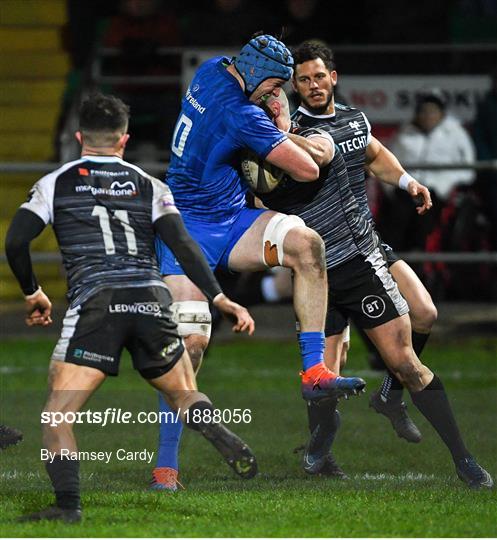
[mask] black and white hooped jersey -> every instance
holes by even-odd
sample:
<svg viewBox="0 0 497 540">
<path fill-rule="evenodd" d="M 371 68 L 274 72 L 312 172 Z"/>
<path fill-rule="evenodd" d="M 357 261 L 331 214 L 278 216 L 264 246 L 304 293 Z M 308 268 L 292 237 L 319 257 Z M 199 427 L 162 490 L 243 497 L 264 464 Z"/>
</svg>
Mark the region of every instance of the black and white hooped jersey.
<svg viewBox="0 0 497 540">
<path fill-rule="evenodd" d="M 319 233 L 325 243 L 327 269 L 333 268 L 359 255 L 368 255 L 376 248 L 377 241 L 371 223 L 360 211 L 350 185 L 345 162 L 340 150 L 335 144 L 335 155 L 331 162 L 320 170 L 320 176 L 316 181 L 306 182 L 299 182 L 287 177 L 271 192 L 264 194 L 256 194 L 268 208 L 301 217 L 307 226 Z M 306 137 L 312 137 L 330 131 L 327 123 L 310 128 L 297 128 L 296 134 Z"/>
<path fill-rule="evenodd" d="M 20 206 L 35 213 L 47 224 L 52 224 L 61 252 L 67 275 L 69 300 L 73 306 L 80 304 L 98 291 L 109 288 L 164 286 L 156 261 L 153 223 L 162 216 L 172 213 L 178 213 L 170 190 L 163 182 L 150 176 L 138 167 L 116 157 L 98 156 L 87 156 L 69 163 L 40 179 L 31 189 L 27 201 Z"/>
<path fill-rule="evenodd" d="M 357 109 L 337 103 L 335 103 L 335 113 L 330 115 L 314 115 L 302 106 L 297 109 L 292 116 L 292 120 L 301 126 L 311 127 L 320 124 L 326 123 L 331 128 L 330 132 L 346 163 L 351 188 L 361 211 L 368 220 L 372 221 L 372 216 L 367 199 L 364 168 L 366 147 L 371 142 L 371 126 L 364 113 Z"/>
</svg>

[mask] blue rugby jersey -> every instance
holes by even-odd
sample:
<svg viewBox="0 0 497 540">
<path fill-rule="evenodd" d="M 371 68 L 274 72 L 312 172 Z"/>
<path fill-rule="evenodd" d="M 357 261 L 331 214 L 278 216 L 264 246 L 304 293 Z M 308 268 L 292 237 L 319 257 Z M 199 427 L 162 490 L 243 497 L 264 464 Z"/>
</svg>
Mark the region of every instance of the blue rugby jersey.
<svg viewBox="0 0 497 540">
<path fill-rule="evenodd" d="M 245 194 L 248 188 L 239 173 L 240 151 L 248 147 L 263 158 L 274 148 L 288 138 L 276 128 L 262 109 L 249 101 L 237 81 L 226 69 L 229 60 L 220 56 L 206 61 L 197 71 L 182 101 L 182 109 L 175 128 L 171 147 L 172 155 L 166 181 L 173 193 L 176 205 L 182 212 L 202 221 L 214 222 L 229 219 L 245 206 Z"/>
</svg>

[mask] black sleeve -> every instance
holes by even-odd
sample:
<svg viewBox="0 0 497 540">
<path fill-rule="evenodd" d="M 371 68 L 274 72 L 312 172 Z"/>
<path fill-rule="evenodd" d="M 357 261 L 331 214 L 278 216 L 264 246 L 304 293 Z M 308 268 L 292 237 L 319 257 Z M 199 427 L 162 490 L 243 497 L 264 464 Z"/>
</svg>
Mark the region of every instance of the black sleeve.
<svg viewBox="0 0 497 540">
<path fill-rule="evenodd" d="M 32 211 L 22 208 L 17 211 L 11 223 L 6 236 L 5 249 L 8 262 L 11 269 L 19 283 L 24 294 L 29 295 L 35 292 L 38 288 L 38 284 L 32 268 L 32 263 L 29 248 L 30 242 L 40 234 L 45 227 L 44 221 Z"/>
<path fill-rule="evenodd" d="M 222 292 L 221 288 L 199 246 L 191 237 L 185 227 L 182 219 L 179 214 L 168 214 L 158 219 L 153 223 L 156 231 L 164 242 L 171 250 L 178 260 L 188 278 L 211 300 L 220 293 Z"/>
</svg>

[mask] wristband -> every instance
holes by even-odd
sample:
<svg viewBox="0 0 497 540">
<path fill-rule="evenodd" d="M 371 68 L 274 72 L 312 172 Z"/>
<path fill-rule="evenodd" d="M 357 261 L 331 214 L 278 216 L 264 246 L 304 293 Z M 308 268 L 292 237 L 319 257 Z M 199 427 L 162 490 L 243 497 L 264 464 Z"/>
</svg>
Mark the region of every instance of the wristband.
<svg viewBox="0 0 497 540">
<path fill-rule="evenodd" d="M 399 180 L 398 187 L 403 190 L 407 191 L 408 189 L 408 184 L 413 180 L 415 180 L 411 175 L 406 172 L 405 172 L 400 176 Z"/>
<path fill-rule="evenodd" d="M 25 300 L 32 300 L 38 293 L 42 291 L 42 290 L 41 286 L 38 286 L 37 290 L 33 293 L 29 295 L 25 295 Z"/>
</svg>

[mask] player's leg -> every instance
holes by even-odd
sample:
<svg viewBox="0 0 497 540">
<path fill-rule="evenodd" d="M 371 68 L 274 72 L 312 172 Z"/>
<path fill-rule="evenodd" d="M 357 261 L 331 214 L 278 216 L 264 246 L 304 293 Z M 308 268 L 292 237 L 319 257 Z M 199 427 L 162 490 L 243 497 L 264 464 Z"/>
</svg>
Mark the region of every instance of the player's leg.
<svg viewBox="0 0 497 540">
<path fill-rule="evenodd" d="M 339 411 L 337 409 L 338 399 L 329 399 L 318 402 L 307 401 L 308 420 L 311 437 L 304 451 L 303 465 L 304 471 L 310 474 L 319 474 L 345 480 L 347 476 L 337 463 L 331 449 L 341 423 Z M 338 375 L 345 360 L 348 344 L 349 328 L 346 318 L 342 316 L 340 312 L 329 305 L 328 310 L 325 331 L 326 336 L 325 361 L 328 368 Z M 334 333 L 340 328 L 344 329 L 338 333 Z M 334 334 L 328 335 L 331 331 Z"/>
<path fill-rule="evenodd" d="M 412 341 L 414 350 L 419 357 L 423 350 L 430 335 L 433 325 L 437 318 L 437 310 L 429 293 L 419 278 L 411 267 L 404 260 L 399 260 L 389 267 L 389 271 L 393 276 L 401 293 L 408 303 L 412 330 Z"/>
<path fill-rule="evenodd" d="M 247 210 L 240 221 L 245 220 L 245 226 L 239 230 L 243 232 L 237 236 L 235 227 L 232 246 L 227 255 L 227 264 L 230 269 L 237 271 L 247 270 L 257 271 L 269 266 L 283 266 L 293 269 L 294 307 L 300 327 L 299 338 L 303 369 L 302 390 L 305 399 L 318 399 L 322 397 L 336 397 L 359 392 L 366 385 L 361 379 L 338 377 L 327 369 L 323 361 L 324 345 L 324 324 L 327 302 L 326 292 L 327 288 L 326 264 L 324 258 L 324 243 L 316 232 L 308 228 L 300 218 L 269 211 L 255 211 Z M 251 216 L 258 216 L 246 227 Z"/>
<path fill-rule="evenodd" d="M 53 488 L 56 501 L 55 506 L 20 518 L 20 521 L 57 520 L 68 522 L 76 522 L 81 520 L 81 514 L 79 460 L 69 457 L 69 454 L 78 450 L 70 414 L 78 412 L 84 405 L 89 398 L 105 379 L 106 375 L 98 369 L 52 360 L 49 369 L 49 388 L 47 400 L 42 414 L 48 418 L 48 422 L 42 424 L 43 444 L 45 459 L 45 467 Z"/>
<path fill-rule="evenodd" d="M 413 349 L 419 358 L 429 338 L 432 327 L 437 317 L 437 311 L 429 293 L 421 282 L 416 274 L 409 265 L 395 256 L 392 251 L 386 251 L 386 257 L 396 257 L 390 262 L 389 271 L 393 276 L 403 297 L 407 300 L 412 329 L 412 341 Z M 372 401 L 379 404 L 380 394 L 385 400 L 396 399 L 400 399 L 402 392 L 402 386 L 399 381 L 388 372 L 378 393 L 372 395 Z"/>
<path fill-rule="evenodd" d="M 78 450 L 73 431 L 73 416 L 86 402 L 91 395 L 102 383 L 108 375 L 117 375 L 124 332 L 109 311 L 113 296 L 113 289 L 105 289 L 76 308 L 69 308 L 66 313 L 61 334 L 53 353 L 49 369 L 49 391 L 45 407 L 43 411 L 50 421 L 42 424 L 43 445 L 46 452 L 45 465 L 56 496 L 56 507 L 26 516 L 21 520 L 32 521 L 47 519 L 78 522 L 81 517 L 79 478 L 79 460 L 67 455 Z M 63 416 L 69 413 L 69 417 Z"/>
<path fill-rule="evenodd" d="M 254 455 L 246 443 L 230 431 L 216 419 L 215 412 L 210 399 L 204 394 L 198 391 L 192 364 L 185 350 L 179 359 L 171 369 L 168 365 L 166 373 L 160 374 L 161 368 L 147 369 L 141 370 L 141 374 L 153 386 L 160 391 L 173 411 L 178 412 L 183 423 L 188 427 L 202 434 L 216 449 L 235 472 L 244 479 L 252 478 L 257 472 L 257 463 Z"/>
<path fill-rule="evenodd" d="M 181 324 L 176 324 L 171 308 L 171 296 L 167 288 L 155 287 L 145 289 L 144 294 L 148 295 L 140 298 L 141 302 L 155 302 L 160 306 L 160 316 L 152 318 L 143 314 L 137 322 L 134 338 L 125 344 L 132 356 L 134 366 L 146 380 L 160 391 L 167 406 L 167 411 L 180 411 L 174 426 L 183 422 L 188 426 L 198 430 L 211 441 L 240 476 L 248 478 L 254 475 L 256 470 L 255 458 L 248 447 L 237 437 L 220 424 L 215 426 L 205 418 L 212 413 L 212 407 L 208 398 L 197 391 L 195 373 L 188 354 L 185 350 L 184 341 L 178 331 Z M 166 486 L 165 489 L 175 490 L 178 476 L 174 475 L 172 486 Z M 157 483 L 161 484 L 162 476 L 160 472 L 154 475 Z M 171 422 L 160 426 L 171 428 Z M 202 418 L 196 425 L 199 413 Z M 168 419 L 174 415 L 167 415 Z"/>
<path fill-rule="evenodd" d="M 159 239 L 156 244 L 161 271 L 164 275 L 164 280 L 171 293 L 173 300 L 171 307 L 174 317 L 178 324 L 178 331 L 184 342 L 195 370 L 199 371 L 204 353 L 208 345 L 211 331 L 211 315 L 207 299 L 201 292 L 182 272 L 181 268 L 177 265 L 173 255 Z M 174 422 L 160 423 L 159 428 L 159 441 L 156 465 L 152 472 L 151 489 L 177 490 L 177 478 L 179 467 L 178 457 L 183 425 L 179 419 Z M 158 392 L 159 410 L 162 414 L 162 418 L 174 418 L 170 406 Z"/>
<path fill-rule="evenodd" d="M 491 487 L 493 482 L 489 474 L 478 465 L 465 446 L 441 380 L 425 366 L 421 363 L 412 347 L 409 315 L 405 314 L 380 326 L 366 331 L 380 352 L 385 362 L 389 368 L 408 390 L 415 405 L 435 429 L 451 453 L 459 477 L 471 487 Z"/>
</svg>

